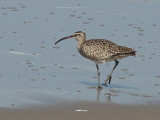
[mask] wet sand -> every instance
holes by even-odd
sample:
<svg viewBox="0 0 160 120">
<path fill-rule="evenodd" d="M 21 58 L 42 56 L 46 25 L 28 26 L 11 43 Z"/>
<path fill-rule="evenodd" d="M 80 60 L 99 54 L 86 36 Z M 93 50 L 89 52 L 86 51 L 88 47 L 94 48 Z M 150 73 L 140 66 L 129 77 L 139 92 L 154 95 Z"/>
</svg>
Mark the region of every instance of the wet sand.
<svg viewBox="0 0 160 120">
<path fill-rule="evenodd" d="M 44 107 L 38 107 L 23 109 L 1 109 L 0 112 L 0 119 L 3 120 L 98 120 L 96 119 L 103 120 L 107 120 L 105 119 L 114 120 L 158 120 L 160 117 L 159 110 L 160 112 L 160 106 L 154 105 L 150 106 L 138 105 L 130 106 L 132 105 L 128 105 L 108 104 L 93 102 L 92 103 L 86 102 L 82 102 L 78 103 L 79 102 L 75 103 L 63 104 L 60 105 Z"/>
</svg>

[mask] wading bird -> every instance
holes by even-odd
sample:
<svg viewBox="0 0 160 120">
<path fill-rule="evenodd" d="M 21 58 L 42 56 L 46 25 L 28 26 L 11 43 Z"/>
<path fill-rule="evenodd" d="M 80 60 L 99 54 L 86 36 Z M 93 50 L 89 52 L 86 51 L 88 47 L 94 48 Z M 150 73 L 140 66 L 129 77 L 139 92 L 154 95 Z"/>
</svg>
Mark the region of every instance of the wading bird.
<svg viewBox="0 0 160 120">
<path fill-rule="evenodd" d="M 86 36 L 85 32 L 79 31 L 77 32 L 76 32 L 72 35 L 62 38 L 56 42 L 54 43 L 56 44 L 61 41 L 66 39 L 73 38 L 77 40 L 77 48 L 80 54 L 84 57 L 91 60 L 92 61 L 96 64 L 98 79 L 98 86 L 97 88 L 101 89 L 100 82 L 100 73 L 99 69 L 98 64 L 103 63 L 110 61 L 115 61 L 115 64 L 113 68 L 110 73 L 107 77 L 104 84 L 105 86 L 107 83 L 108 82 L 110 84 L 112 78 L 112 74 L 115 69 L 117 66 L 119 62 L 118 63 L 118 59 L 121 59 L 130 56 L 134 56 L 136 55 L 136 51 L 134 49 L 123 46 L 120 46 L 108 40 L 104 39 L 94 39 L 86 40 Z"/>
</svg>

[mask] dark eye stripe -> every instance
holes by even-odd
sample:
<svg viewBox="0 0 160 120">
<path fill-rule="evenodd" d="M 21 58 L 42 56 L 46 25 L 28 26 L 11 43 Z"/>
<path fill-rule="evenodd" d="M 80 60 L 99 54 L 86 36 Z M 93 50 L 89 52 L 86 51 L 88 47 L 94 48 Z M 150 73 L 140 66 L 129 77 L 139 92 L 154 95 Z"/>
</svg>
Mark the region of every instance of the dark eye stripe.
<svg viewBox="0 0 160 120">
<path fill-rule="evenodd" d="M 82 35 L 80 34 L 76 34 L 76 36 Z"/>
</svg>

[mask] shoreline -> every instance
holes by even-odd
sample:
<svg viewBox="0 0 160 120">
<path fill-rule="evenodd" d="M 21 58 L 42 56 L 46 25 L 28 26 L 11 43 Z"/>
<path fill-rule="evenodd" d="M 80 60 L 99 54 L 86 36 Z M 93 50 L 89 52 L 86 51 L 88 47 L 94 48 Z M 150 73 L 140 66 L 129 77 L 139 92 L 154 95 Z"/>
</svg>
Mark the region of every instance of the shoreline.
<svg viewBox="0 0 160 120">
<path fill-rule="evenodd" d="M 160 112 L 160 106 L 159 104 L 151 105 L 126 105 L 112 104 L 114 103 L 109 104 L 93 102 L 75 102 L 73 103 L 64 103 L 56 105 L 50 106 L 40 106 L 27 108 L 15 109 L 6 109 L 0 108 L 0 119 L 4 119 L 21 120 L 54 120 L 64 120 L 62 119 L 69 120 L 90 120 L 88 119 L 97 120 L 97 119 L 104 120 L 108 119 L 113 120 L 117 120 L 115 119 L 122 120 L 136 120 L 141 119 L 149 120 L 153 119 L 154 120 L 158 120 L 160 117 L 159 110 Z"/>
</svg>

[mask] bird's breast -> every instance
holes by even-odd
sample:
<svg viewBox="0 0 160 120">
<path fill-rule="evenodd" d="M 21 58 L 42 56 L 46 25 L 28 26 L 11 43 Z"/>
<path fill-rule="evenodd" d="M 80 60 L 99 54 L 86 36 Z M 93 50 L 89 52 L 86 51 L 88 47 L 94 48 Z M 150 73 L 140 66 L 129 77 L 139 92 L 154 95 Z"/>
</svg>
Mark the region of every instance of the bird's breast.
<svg viewBox="0 0 160 120">
<path fill-rule="evenodd" d="M 102 63 L 106 62 L 105 59 L 103 59 L 106 55 L 104 51 L 105 50 L 101 50 L 104 48 L 101 48 L 95 45 L 94 47 L 92 44 L 92 46 L 85 44 L 81 44 L 83 45 L 77 46 L 77 48 L 78 50 L 81 55 L 86 58 L 91 60 L 92 61 L 96 63 Z"/>
</svg>

